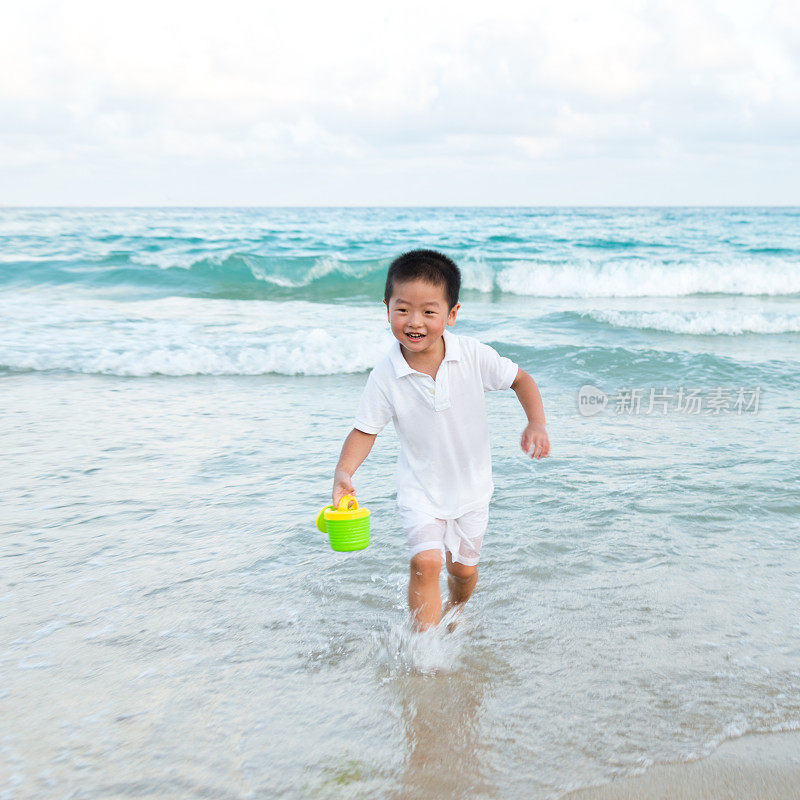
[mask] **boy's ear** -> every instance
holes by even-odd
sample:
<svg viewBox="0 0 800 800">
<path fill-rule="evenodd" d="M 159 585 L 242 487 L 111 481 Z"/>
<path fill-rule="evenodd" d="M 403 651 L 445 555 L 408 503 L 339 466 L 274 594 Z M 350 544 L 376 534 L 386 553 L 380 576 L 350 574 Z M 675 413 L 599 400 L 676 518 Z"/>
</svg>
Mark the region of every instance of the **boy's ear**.
<svg viewBox="0 0 800 800">
<path fill-rule="evenodd" d="M 450 311 L 448 315 L 447 324 L 449 325 L 453 325 L 455 321 L 457 312 L 460 307 L 460 303 L 456 303 Z"/>
</svg>

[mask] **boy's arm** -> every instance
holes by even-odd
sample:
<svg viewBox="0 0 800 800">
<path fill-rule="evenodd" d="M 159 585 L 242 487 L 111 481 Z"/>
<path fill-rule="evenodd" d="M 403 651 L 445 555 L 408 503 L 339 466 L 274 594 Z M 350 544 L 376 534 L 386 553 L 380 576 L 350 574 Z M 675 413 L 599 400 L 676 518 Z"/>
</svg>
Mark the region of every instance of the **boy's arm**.
<svg viewBox="0 0 800 800">
<path fill-rule="evenodd" d="M 543 458 L 549 454 L 550 445 L 545 428 L 545 417 L 542 400 L 539 390 L 534 380 L 530 375 L 520 368 L 515 379 L 511 385 L 517 396 L 528 418 L 528 424 L 524 430 L 521 439 L 521 447 L 523 451 L 530 454 L 532 458 Z"/>
<path fill-rule="evenodd" d="M 337 506 L 342 496 L 346 494 L 354 494 L 355 490 L 351 482 L 351 477 L 358 467 L 365 459 L 369 453 L 378 434 L 368 434 L 353 427 L 343 445 L 339 461 L 335 469 L 333 491 L 332 496 L 333 506 Z"/>
</svg>

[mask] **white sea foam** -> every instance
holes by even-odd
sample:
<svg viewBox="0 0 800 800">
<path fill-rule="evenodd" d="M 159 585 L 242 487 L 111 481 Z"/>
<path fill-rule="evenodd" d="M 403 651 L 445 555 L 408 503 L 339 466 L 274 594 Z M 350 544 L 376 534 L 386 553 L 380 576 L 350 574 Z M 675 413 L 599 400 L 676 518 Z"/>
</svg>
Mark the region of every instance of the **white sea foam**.
<svg viewBox="0 0 800 800">
<path fill-rule="evenodd" d="M 300 287 L 338 271 L 347 274 L 348 264 L 333 257 L 322 257 L 315 260 L 309 270 L 296 278 L 292 278 L 272 272 L 268 261 L 254 254 L 238 251 L 234 248 L 216 251 L 208 251 L 205 256 L 175 248 L 170 250 L 134 252 L 129 255 L 132 263 L 147 266 L 154 266 L 164 270 L 177 268 L 189 270 L 202 263 L 207 267 L 224 274 L 225 270 L 230 268 L 230 262 L 237 263 L 242 269 L 250 272 L 257 280 L 283 287 Z"/>
<path fill-rule="evenodd" d="M 254 277 L 259 280 L 286 288 L 297 288 L 306 286 L 331 274 L 338 272 L 345 274 L 354 274 L 349 269 L 347 264 L 333 257 L 323 257 L 315 260 L 309 271 L 294 279 L 272 273 L 266 264 L 261 264 L 256 257 L 248 256 L 241 257 Z"/>
<path fill-rule="evenodd" d="M 766 262 L 742 259 L 732 263 L 707 261 L 667 264 L 639 260 L 602 262 L 589 260 L 577 263 L 553 263 L 524 260 L 513 261 L 496 275 L 496 284 L 502 291 L 515 294 L 548 297 L 613 297 L 682 296 L 705 293 L 716 293 L 740 295 L 785 295 L 800 294 L 800 264 L 783 260 Z"/>
<path fill-rule="evenodd" d="M 158 331 L 143 325 L 140 331 L 105 338 L 102 343 L 92 340 L 91 332 L 87 330 L 82 342 L 73 337 L 61 347 L 53 340 L 34 350 L 19 346 L 6 348 L 3 358 L 5 365 L 14 369 L 44 371 L 56 370 L 125 376 L 169 375 L 174 376 L 199 375 L 261 375 L 273 373 L 287 375 L 319 375 L 362 372 L 374 366 L 389 344 L 378 344 L 362 339 L 355 343 L 348 335 L 335 336 L 320 328 L 301 331 L 255 344 L 227 341 L 222 342 L 192 343 L 197 334 L 190 329 L 166 331 Z"/>
<path fill-rule="evenodd" d="M 96 299 L 75 300 L 67 307 L 20 297 L 0 302 L 0 364 L 17 370 L 66 371 L 126 376 L 169 375 L 318 375 L 362 372 L 374 366 L 392 342 L 391 333 L 380 319 L 380 309 L 331 306 L 304 302 L 232 301 L 179 298 L 130 303 L 112 303 Z M 380 330 L 386 327 L 382 336 L 363 337 L 363 330 Z"/>
<path fill-rule="evenodd" d="M 752 312 L 733 310 L 676 311 L 640 311 L 599 310 L 584 313 L 584 316 L 621 328 L 635 328 L 656 330 L 683 334 L 704 335 L 775 334 L 800 332 L 800 313 Z"/>
<path fill-rule="evenodd" d="M 466 259 L 461 263 L 460 268 L 462 279 L 462 288 L 476 290 L 487 293 L 491 292 L 494 287 L 494 275 L 491 266 L 479 257 L 471 257 Z"/>
<path fill-rule="evenodd" d="M 131 253 L 129 256 L 131 263 L 146 266 L 155 266 L 162 269 L 181 268 L 187 269 L 191 267 L 192 259 L 184 253 L 177 251 L 162 250 L 153 252 L 148 251 L 144 252 L 139 251 Z"/>
</svg>

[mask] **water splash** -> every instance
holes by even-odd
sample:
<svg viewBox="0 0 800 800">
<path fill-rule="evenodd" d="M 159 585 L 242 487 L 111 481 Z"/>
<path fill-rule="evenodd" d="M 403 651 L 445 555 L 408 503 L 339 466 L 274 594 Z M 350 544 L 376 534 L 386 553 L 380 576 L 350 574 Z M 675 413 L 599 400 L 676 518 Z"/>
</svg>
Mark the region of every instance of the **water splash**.
<svg viewBox="0 0 800 800">
<path fill-rule="evenodd" d="M 466 612 L 452 609 L 443 615 L 439 624 L 422 631 L 415 630 L 410 615 L 404 613 L 402 618 L 378 634 L 376 643 L 380 661 L 390 675 L 405 674 L 416 674 L 430 676 L 455 673 L 463 669 L 474 624 Z"/>
</svg>

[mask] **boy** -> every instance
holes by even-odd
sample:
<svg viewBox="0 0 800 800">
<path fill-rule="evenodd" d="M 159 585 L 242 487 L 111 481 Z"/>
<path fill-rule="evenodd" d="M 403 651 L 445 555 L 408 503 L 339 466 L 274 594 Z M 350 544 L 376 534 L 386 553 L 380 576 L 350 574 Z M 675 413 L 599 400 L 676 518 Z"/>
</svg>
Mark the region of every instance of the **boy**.
<svg viewBox="0 0 800 800">
<path fill-rule="evenodd" d="M 376 437 L 391 418 L 402 446 L 397 467 L 397 505 L 405 531 L 410 561 L 408 601 L 415 628 L 422 631 L 440 622 L 442 614 L 453 608 L 460 612 L 476 585 L 481 542 L 487 526 L 489 503 L 494 489 L 484 391 L 513 388 L 529 420 L 521 439 L 521 449 L 538 459 L 550 453 L 542 401 L 534 379 L 511 361 L 472 337 L 454 335 L 445 328 L 454 324 L 459 307 L 460 270 L 446 255 L 430 250 L 414 250 L 401 255 L 390 265 L 386 280 L 384 302 L 395 343 L 370 374 L 350 433 L 345 440 L 335 472 L 332 498 L 334 507 L 343 495 L 356 492 L 350 478 L 372 449 Z M 443 611 L 439 586 L 442 551 L 446 558 L 449 598 Z"/>
</svg>

